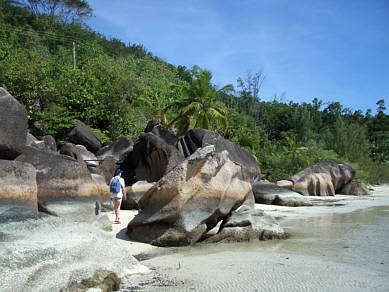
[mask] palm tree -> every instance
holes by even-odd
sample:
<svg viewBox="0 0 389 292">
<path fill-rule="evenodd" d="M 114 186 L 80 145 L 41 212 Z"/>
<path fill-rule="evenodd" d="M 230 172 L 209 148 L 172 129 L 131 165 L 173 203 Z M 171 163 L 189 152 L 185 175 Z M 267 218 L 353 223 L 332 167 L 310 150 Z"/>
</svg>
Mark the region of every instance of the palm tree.
<svg viewBox="0 0 389 292">
<path fill-rule="evenodd" d="M 234 87 L 230 84 L 218 90 L 215 90 L 211 83 L 212 74 L 208 71 L 194 66 L 192 73 L 194 77 L 188 87 L 184 88 L 183 95 L 183 99 L 176 102 L 174 106 L 180 110 L 178 116 L 169 125 L 176 127 L 178 131 L 178 135 L 183 135 L 192 128 L 200 128 L 209 129 L 212 123 L 222 127 L 225 133 L 228 126 L 228 121 L 227 116 L 228 112 L 225 104 L 219 101 L 219 93 L 231 91 Z"/>
<path fill-rule="evenodd" d="M 159 119 L 164 126 L 167 127 L 168 125 L 168 120 L 166 114 L 166 113 L 168 106 L 166 106 L 167 101 L 159 97 L 158 94 L 153 95 L 155 96 L 139 97 L 137 100 L 138 103 L 143 105 L 146 106 L 146 110 L 150 113 L 153 119 Z"/>
</svg>

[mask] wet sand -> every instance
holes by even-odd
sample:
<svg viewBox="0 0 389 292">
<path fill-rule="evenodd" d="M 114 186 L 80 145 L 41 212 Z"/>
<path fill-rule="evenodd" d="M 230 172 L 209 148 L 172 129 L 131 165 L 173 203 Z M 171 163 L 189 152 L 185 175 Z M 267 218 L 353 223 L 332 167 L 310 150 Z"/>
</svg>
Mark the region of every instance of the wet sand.
<svg viewBox="0 0 389 292">
<path fill-rule="evenodd" d="M 156 248 L 132 242 L 134 253 L 143 264 L 153 271 L 147 275 L 133 275 L 124 279 L 121 291 L 389 291 L 389 186 L 375 186 L 374 195 L 363 197 L 337 196 L 333 197 L 311 197 L 310 200 L 316 205 L 312 207 L 285 207 L 259 204 L 256 206 L 277 217 L 286 231 L 293 235 L 290 239 L 273 241 L 230 244 L 198 245 L 193 247 L 177 248 Z"/>
</svg>

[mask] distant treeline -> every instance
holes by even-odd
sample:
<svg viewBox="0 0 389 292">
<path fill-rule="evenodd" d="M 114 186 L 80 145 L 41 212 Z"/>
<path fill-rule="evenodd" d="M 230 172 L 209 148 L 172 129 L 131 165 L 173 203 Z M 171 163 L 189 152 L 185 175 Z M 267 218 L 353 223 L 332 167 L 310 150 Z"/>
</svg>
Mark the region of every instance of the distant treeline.
<svg viewBox="0 0 389 292">
<path fill-rule="evenodd" d="M 0 85 L 6 89 L 25 106 L 28 112 L 29 130 L 36 136 L 51 134 L 61 143 L 68 141 L 66 135 L 79 119 L 89 125 L 105 140 L 113 140 L 125 135 L 136 140 L 150 119 L 157 118 L 178 134 L 183 134 L 191 128 L 200 127 L 214 130 L 252 153 L 256 158 L 265 178 L 271 181 L 287 178 L 311 164 L 325 159 L 336 159 L 351 163 L 357 170 L 357 179 L 369 183 L 389 182 L 389 118 L 385 111 L 385 100 L 377 96 L 377 108 L 364 113 L 359 110 L 354 112 L 337 102 L 325 103 L 315 98 L 311 103 L 286 103 L 276 97 L 270 102 L 261 101 L 260 97 L 263 74 L 259 72 L 238 79 L 238 87 L 234 89 L 231 85 L 218 89 L 211 83 L 211 72 L 196 66 L 189 68 L 173 65 L 155 56 L 140 44 L 125 44 L 117 39 L 109 39 L 93 31 L 83 23 L 83 19 L 91 15 L 92 9 L 86 1 L 12 1 L 0 0 Z M 38 5 L 47 3 L 65 4 L 56 10 L 44 10 Z M 77 2 L 79 6 L 66 7 L 66 3 Z M 31 3 L 37 5 L 33 10 Z"/>
</svg>

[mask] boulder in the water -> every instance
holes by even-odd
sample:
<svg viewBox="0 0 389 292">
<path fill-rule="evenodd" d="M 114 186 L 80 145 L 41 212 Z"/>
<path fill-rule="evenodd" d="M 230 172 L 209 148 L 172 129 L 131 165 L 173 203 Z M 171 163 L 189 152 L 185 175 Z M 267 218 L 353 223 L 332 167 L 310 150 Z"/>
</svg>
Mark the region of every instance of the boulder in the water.
<svg viewBox="0 0 389 292">
<path fill-rule="evenodd" d="M 243 204 L 224 219 L 219 231 L 215 234 L 207 238 L 202 242 L 206 243 L 227 242 L 236 242 L 256 240 L 278 239 L 286 236 L 285 232 L 275 219 L 275 218 L 270 215 L 266 214 L 263 210 L 255 209 L 254 202 L 254 195 L 251 193 Z"/>
<path fill-rule="evenodd" d="M 344 186 L 340 192 L 340 194 L 345 195 L 353 195 L 357 196 L 366 195 L 370 195 L 372 194 L 365 184 L 361 183 L 351 182 Z"/>
<path fill-rule="evenodd" d="M 252 185 L 256 203 L 265 204 L 269 204 L 287 206 L 295 207 L 298 206 L 310 206 L 312 205 L 307 198 L 298 193 L 289 190 L 281 187 L 275 184 L 268 182 L 264 183 L 260 181 Z"/>
</svg>

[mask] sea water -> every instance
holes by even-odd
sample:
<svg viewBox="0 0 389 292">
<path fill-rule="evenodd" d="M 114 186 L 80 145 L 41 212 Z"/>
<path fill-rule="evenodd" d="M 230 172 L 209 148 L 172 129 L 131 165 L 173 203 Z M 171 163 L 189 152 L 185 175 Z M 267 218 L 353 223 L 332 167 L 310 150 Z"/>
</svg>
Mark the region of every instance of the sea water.
<svg viewBox="0 0 389 292">
<path fill-rule="evenodd" d="M 139 278 L 123 287 L 121 291 L 389 291 L 389 206 L 380 206 L 360 210 L 345 214 L 336 214 L 282 222 L 280 223 L 293 236 L 286 240 L 232 244 L 218 244 L 173 250 L 172 254 L 158 256 L 142 262 L 156 271 L 151 279 Z"/>
</svg>

